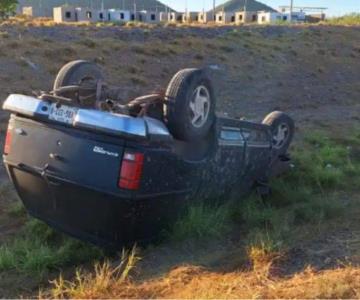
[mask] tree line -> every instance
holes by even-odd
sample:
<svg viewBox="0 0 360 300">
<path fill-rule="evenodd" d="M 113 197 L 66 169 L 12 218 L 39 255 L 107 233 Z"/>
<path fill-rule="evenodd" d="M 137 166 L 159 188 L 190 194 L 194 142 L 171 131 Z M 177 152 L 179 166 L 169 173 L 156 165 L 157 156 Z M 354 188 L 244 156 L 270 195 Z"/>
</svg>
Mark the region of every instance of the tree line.
<svg viewBox="0 0 360 300">
<path fill-rule="evenodd" d="M 2 19 L 6 18 L 14 13 L 15 13 L 18 2 L 17 0 L 0 0 L 0 19 Z"/>
</svg>

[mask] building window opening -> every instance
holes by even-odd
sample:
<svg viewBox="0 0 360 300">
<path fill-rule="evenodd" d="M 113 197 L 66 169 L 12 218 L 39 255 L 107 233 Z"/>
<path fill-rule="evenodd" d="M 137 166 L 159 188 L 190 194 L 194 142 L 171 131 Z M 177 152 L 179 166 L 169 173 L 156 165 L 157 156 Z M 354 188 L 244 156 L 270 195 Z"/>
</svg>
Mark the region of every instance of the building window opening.
<svg viewBox="0 0 360 300">
<path fill-rule="evenodd" d="M 156 15 L 155 14 L 151 14 L 151 20 L 154 21 L 156 20 Z"/>
<path fill-rule="evenodd" d="M 124 13 L 120 13 L 120 19 L 123 20 L 125 19 L 125 17 Z"/>
<path fill-rule="evenodd" d="M 87 11 L 86 14 L 87 18 L 90 19 L 92 18 L 92 12 L 91 11 Z"/>
<path fill-rule="evenodd" d="M 71 12 L 67 11 L 65 14 L 65 17 L 68 19 L 72 18 L 71 17 Z"/>
</svg>

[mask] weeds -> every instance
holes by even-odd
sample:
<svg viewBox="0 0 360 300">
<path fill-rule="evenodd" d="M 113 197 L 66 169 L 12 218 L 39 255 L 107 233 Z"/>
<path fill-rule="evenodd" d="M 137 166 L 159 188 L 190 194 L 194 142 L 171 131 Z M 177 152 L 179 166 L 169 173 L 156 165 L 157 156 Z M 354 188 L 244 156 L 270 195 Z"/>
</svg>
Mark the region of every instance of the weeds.
<svg viewBox="0 0 360 300">
<path fill-rule="evenodd" d="M 358 13 L 351 13 L 353 14 L 348 14 L 341 17 L 336 17 L 328 19 L 325 23 L 325 24 L 330 25 L 347 25 L 349 26 L 360 25 L 360 14 Z"/>
<path fill-rule="evenodd" d="M 247 242 L 251 249 L 265 249 L 269 252 L 278 251 L 290 244 L 295 237 L 291 233 L 297 226 L 305 224 L 318 224 L 340 215 L 344 209 L 346 204 L 334 193 L 336 188 L 353 189 L 357 187 L 354 183 L 360 180 L 360 161 L 358 156 L 354 155 L 360 144 L 359 136 L 354 134 L 347 138 L 343 138 L 341 141 L 327 137 L 324 133 L 316 132 L 306 135 L 304 143 L 298 145 L 292 152 L 295 165 L 289 173 L 271 182 L 272 195 L 265 201 L 255 194 L 244 200 L 236 199 L 231 203 L 224 204 L 216 207 L 200 204 L 190 207 L 186 215 L 175 224 L 172 237 L 179 240 L 189 237 L 219 236 L 229 228 L 231 222 L 241 223 L 248 233 Z"/>
</svg>

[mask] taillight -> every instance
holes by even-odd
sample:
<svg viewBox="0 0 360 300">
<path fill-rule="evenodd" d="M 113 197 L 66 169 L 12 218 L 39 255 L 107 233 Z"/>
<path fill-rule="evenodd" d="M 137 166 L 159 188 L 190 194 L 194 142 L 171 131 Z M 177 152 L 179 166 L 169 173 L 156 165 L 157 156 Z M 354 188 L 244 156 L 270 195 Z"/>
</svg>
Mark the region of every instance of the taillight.
<svg viewBox="0 0 360 300">
<path fill-rule="evenodd" d="M 9 154 L 11 150 L 11 146 L 12 136 L 11 129 L 9 128 L 8 127 L 5 140 L 4 153 L 5 155 Z"/>
<path fill-rule="evenodd" d="M 120 175 L 119 183 L 119 187 L 125 189 L 131 190 L 135 190 L 139 189 L 140 185 L 143 167 L 144 157 L 144 153 L 138 153 L 126 151 L 123 158 Z"/>
</svg>

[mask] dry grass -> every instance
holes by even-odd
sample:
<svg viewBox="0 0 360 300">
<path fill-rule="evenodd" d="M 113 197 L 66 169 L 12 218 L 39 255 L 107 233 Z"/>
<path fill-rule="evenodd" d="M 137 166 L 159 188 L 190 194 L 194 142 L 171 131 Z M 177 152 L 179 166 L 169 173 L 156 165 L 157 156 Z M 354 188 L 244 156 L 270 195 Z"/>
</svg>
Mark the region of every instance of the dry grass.
<svg viewBox="0 0 360 300">
<path fill-rule="evenodd" d="M 15 26 L 13 25 L 28 27 L 43 27 L 64 26 L 75 26 L 80 27 L 84 26 L 88 26 L 91 24 L 88 22 L 68 22 L 59 24 L 55 22 L 52 18 L 41 17 L 37 18 L 33 18 L 22 15 L 23 16 L 19 15 L 21 16 L 12 17 L 0 23 L 0 25 L 10 25 Z"/>
<path fill-rule="evenodd" d="M 120 262 L 116 267 L 112 267 L 112 264 L 108 261 L 101 264 L 97 262 L 94 267 L 94 273 L 89 273 L 77 270 L 74 282 L 64 280 L 61 274 L 59 279 L 53 281 L 54 288 L 51 291 L 51 297 L 58 299 L 72 298 L 83 299 L 91 299 L 101 297 L 101 295 L 105 295 L 110 294 L 114 287 L 121 287 L 126 286 L 129 282 L 129 275 L 132 270 L 140 258 L 137 255 L 136 245 L 134 246 L 130 253 L 123 251 Z M 42 298 L 41 292 L 39 297 Z"/>
<path fill-rule="evenodd" d="M 101 299 L 110 298 L 138 298 L 193 299 L 224 299 L 281 298 L 296 299 L 319 298 L 325 299 L 336 298 L 360 298 L 360 268 L 351 266 L 320 272 L 316 272 L 310 268 L 290 277 L 277 277 L 271 274 L 271 267 L 276 258 L 272 255 L 267 255 L 260 249 L 252 249 L 250 254 L 252 269 L 227 273 L 212 272 L 200 267 L 192 266 L 182 266 L 174 269 L 162 278 L 148 281 L 141 283 L 137 283 L 128 279 L 128 271 L 132 270 L 137 257 L 131 255 L 121 267 L 111 268 L 109 263 L 95 266 L 95 274 L 77 272 L 75 282 L 66 282 L 61 278 L 53 283 L 54 287 L 51 292 L 51 297 L 56 298 Z M 125 274 L 118 271 L 125 267 Z"/>
</svg>

